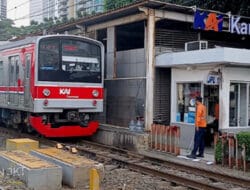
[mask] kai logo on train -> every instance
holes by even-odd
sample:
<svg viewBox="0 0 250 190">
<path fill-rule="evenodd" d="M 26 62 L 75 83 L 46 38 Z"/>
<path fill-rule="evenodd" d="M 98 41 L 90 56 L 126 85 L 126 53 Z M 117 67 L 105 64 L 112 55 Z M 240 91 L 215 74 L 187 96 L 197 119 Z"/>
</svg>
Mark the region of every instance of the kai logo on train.
<svg viewBox="0 0 250 190">
<path fill-rule="evenodd" d="M 198 10 L 195 12 L 194 19 L 194 26 L 193 24 L 194 29 L 209 30 L 215 31 L 218 32 L 222 31 L 223 27 L 223 15 L 218 14 L 214 13 L 202 12 Z"/>
<path fill-rule="evenodd" d="M 62 95 L 70 95 L 71 91 L 71 89 L 64 88 L 60 88 L 59 90 L 59 94 Z"/>
<path fill-rule="evenodd" d="M 194 29 L 198 29 L 211 31 L 220 32 L 222 31 L 223 27 L 224 16 L 221 14 L 219 14 L 211 12 L 202 12 L 198 10 L 195 13 L 194 17 L 194 21 L 193 25 Z M 230 15 L 232 16 L 228 17 L 228 24 L 224 24 L 229 26 L 231 27 L 225 30 L 229 31 L 231 33 L 235 33 L 241 35 L 250 35 L 250 24 L 245 22 L 240 22 L 241 18 L 240 16 L 236 16 Z"/>
</svg>

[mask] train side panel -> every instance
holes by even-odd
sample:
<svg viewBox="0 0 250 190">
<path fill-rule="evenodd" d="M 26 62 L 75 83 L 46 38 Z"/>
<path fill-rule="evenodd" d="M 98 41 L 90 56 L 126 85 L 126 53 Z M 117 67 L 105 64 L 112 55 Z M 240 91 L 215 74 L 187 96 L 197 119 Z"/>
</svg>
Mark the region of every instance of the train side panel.
<svg viewBox="0 0 250 190">
<path fill-rule="evenodd" d="M 32 99 L 30 91 L 30 69 L 29 64 L 30 66 L 32 61 L 31 59 L 34 53 L 34 45 L 29 46 L 17 48 L 13 50 L 8 50 L 1 53 L 0 58 L 1 63 L 0 66 L 0 74 L 1 78 L 0 83 L 0 106 L 3 108 L 7 108 L 13 110 L 20 110 L 31 111 L 33 110 Z"/>
</svg>

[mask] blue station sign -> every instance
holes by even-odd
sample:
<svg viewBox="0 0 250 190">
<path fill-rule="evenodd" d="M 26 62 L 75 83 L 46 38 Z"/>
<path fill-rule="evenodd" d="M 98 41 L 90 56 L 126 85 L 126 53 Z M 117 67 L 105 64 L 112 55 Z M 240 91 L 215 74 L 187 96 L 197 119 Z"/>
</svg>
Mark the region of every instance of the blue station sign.
<svg viewBox="0 0 250 190">
<path fill-rule="evenodd" d="M 221 32 L 223 29 L 224 15 L 212 12 L 211 12 L 196 10 L 195 14 L 194 15 L 194 21 L 193 25 L 194 29 L 197 29 L 210 31 Z M 241 17 L 239 16 L 233 16 L 233 15 L 229 17 L 229 28 L 226 30 L 229 31 L 231 33 L 235 33 L 241 35 L 250 35 L 250 24 L 245 22 L 239 22 L 241 21 Z"/>
</svg>

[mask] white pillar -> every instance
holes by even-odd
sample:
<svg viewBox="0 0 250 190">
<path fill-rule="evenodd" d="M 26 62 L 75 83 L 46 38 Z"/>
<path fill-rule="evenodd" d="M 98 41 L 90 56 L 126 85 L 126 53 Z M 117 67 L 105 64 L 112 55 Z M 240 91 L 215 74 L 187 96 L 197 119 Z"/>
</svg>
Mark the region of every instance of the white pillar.
<svg viewBox="0 0 250 190">
<path fill-rule="evenodd" d="M 149 8 L 148 13 L 147 27 L 146 42 L 146 65 L 147 63 L 146 70 L 146 92 L 145 111 L 145 130 L 147 130 L 147 131 L 151 129 L 151 125 L 153 121 L 153 115 L 154 85 L 155 63 L 155 11 Z"/>
</svg>

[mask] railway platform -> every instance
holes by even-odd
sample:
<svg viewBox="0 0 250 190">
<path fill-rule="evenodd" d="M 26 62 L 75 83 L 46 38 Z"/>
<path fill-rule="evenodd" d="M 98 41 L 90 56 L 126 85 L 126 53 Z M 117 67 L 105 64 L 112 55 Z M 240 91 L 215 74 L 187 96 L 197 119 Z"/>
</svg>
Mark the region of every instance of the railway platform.
<svg viewBox="0 0 250 190">
<path fill-rule="evenodd" d="M 42 159 L 59 166 L 62 168 L 62 182 L 70 187 L 75 188 L 84 188 L 89 182 L 90 178 L 89 174 L 92 168 L 94 168 L 99 171 L 98 172 L 100 176 L 100 178 L 103 178 L 104 172 L 104 168 L 103 164 L 94 161 L 78 155 L 72 154 L 69 152 L 60 149 L 54 148 L 41 148 L 43 149 L 32 150 L 30 154 L 39 158 Z"/>
<path fill-rule="evenodd" d="M 61 167 L 38 158 L 27 153 L 22 151 L 16 150 L 11 151 L 0 151 L 0 168 L 1 172 L 5 175 L 14 177 L 18 178 L 26 184 L 28 188 L 36 190 L 43 190 L 52 189 L 57 190 L 61 189 L 62 171 Z"/>
<path fill-rule="evenodd" d="M 154 158 L 178 163 L 186 165 L 191 165 L 198 168 L 201 168 L 218 172 L 225 173 L 237 176 L 246 176 L 250 177 L 250 173 L 239 170 L 232 169 L 215 164 L 214 151 L 213 147 L 206 147 L 205 149 L 204 158 L 192 159 L 185 157 L 190 154 L 191 150 L 191 145 L 188 149 L 186 148 L 180 148 L 180 154 L 176 155 L 176 154 L 158 150 L 156 149 L 151 149 L 149 141 L 150 141 L 150 134 L 146 133 L 142 133 L 132 132 L 127 128 L 123 128 L 115 126 L 109 125 L 102 125 L 99 129 L 97 134 L 92 137 L 92 140 L 99 143 L 120 148 L 124 148 L 135 151 L 143 155 Z"/>
</svg>

